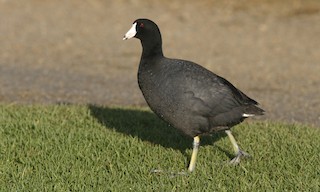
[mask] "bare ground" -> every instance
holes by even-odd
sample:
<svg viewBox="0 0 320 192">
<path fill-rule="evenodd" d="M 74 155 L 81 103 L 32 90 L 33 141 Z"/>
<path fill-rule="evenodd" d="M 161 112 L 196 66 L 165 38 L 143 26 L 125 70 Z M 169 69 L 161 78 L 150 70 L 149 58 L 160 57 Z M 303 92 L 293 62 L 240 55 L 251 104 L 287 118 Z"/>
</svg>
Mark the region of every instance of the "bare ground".
<svg viewBox="0 0 320 192">
<path fill-rule="evenodd" d="M 270 1 L 264 0 L 222 1 L 136 1 L 132 0 L 108 1 L 99 0 L 79 1 L 2 0 L 0 6 L 0 103 L 34 104 L 73 103 L 107 105 L 146 105 L 137 84 L 136 73 L 141 52 L 139 40 L 122 41 L 122 37 L 136 18 L 145 17 L 155 21 L 162 31 L 164 52 L 166 56 L 191 60 L 196 62 L 226 78 L 250 96 L 256 99 L 267 112 L 263 119 L 306 123 L 320 128 L 320 1 L 314 0 Z"/>
</svg>

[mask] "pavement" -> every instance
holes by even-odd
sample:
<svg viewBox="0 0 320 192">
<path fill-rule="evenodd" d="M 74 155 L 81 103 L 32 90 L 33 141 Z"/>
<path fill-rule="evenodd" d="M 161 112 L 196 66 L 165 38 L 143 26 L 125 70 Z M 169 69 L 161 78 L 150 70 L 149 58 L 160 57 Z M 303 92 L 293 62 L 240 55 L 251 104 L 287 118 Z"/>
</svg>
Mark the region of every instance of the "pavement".
<svg viewBox="0 0 320 192">
<path fill-rule="evenodd" d="M 58 1 L 20 0 L 1 0 L 0 8 L 0 103 L 33 104 L 54 104 L 58 103 L 91 104 L 106 106 L 145 106 L 146 104 L 138 87 L 136 76 L 141 53 L 141 45 L 137 39 L 122 41 L 123 36 L 131 26 L 134 20 L 142 17 L 151 19 L 157 23 L 162 33 L 164 54 L 169 57 L 191 60 L 226 78 L 245 93 L 259 102 L 268 113 L 260 119 L 293 123 L 303 123 L 320 128 L 320 37 L 320 1 L 314 0 L 269 1 L 265 0 L 220 1 L 216 0 L 212 1 L 161 1 L 129 0 L 109 1 L 99 0 L 81 1 L 71 0 L 62 2 Z"/>
</svg>

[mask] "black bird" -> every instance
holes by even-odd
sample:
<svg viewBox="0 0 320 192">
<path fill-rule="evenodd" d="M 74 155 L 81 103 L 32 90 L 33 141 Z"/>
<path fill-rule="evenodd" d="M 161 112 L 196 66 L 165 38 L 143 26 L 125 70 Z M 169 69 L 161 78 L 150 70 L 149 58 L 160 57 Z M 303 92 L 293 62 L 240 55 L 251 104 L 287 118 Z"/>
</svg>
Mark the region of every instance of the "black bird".
<svg viewBox="0 0 320 192">
<path fill-rule="evenodd" d="M 219 131 L 225 131 L 230 139 L 237 156 L 230 162 L 235 164 L 240 162 L 240 157 L 249 155 L 240 149 L 230 131 L 231 127 L 242 122 L 245 118 L 257 115 L 263 115 L 264 110 L 258 107 L 258 103 L 233 86 L 230 82 L 197 64 L 190 61 L 176 59 L 172 59 L 164 57 L 162 49 L 162 40 L 160 31 L 158 27 L 153 21 L 146 19 L 137 19 L 133 24 L 129 31 L 124 35 L 123 41 L 134 37 L 140 39 L 143 49 L 138 71 L 138 83 L 146 101 L 151 109 L 162 119 L 187 135 L 194 138 L 192 154 L 188 170 L 191 172 L 194 170 L 198 149 L 200 142 L 200 135 L 215 133 Z"/>
</svg>

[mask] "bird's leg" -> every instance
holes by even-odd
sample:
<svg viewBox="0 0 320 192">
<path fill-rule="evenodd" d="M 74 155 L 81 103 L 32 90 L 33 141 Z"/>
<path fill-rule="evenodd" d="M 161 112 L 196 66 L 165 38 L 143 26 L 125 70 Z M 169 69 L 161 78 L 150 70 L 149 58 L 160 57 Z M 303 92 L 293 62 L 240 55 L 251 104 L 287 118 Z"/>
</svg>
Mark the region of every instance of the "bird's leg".
<svg viewBox="0 0 320 192">
<path fill-rule="evenodd" d="M 227 130 L 225 131 L 229 138 L 233 146 L 233 148 L 235 152 L 236 157 L 231 160 L 230 163 L 231 164 L 235 164 L 233 165 L 240 163 L 240 159 L 243 155 L 243 157 L 250 156 L 249 154 L 244 151 L 241 150 L 236 141 L 230 130 Z"/>
<path fill-rule="evenodd" d="M 197 160 L 197 155 L 199 148 L 200 142 L 200 138 L 199 136 L 195 136 L 194 139 L 193 144 L 193 148 L 191 158 L 188 169 L 189 172 L 193 172 L 195 168 L 196 158 Z M 164 171 L 156 169 L 151 170 L 151 173 L 163 173 Z M 175 175 L 186 175 L 186 173 L 185 172 L 173 173 L 172 172 L 170 173 L 174 176 Z"/>
<path fill-rule="evenodd" d="M 193 145 L 193 149 L 191 158 L 188 170 L 191 172 L 194 171 L 195 167 L 196 160 L 199 147 L 200 143 L 200 138 L 201 137 L 198 136 L 194 137 Z"/>
</svg>

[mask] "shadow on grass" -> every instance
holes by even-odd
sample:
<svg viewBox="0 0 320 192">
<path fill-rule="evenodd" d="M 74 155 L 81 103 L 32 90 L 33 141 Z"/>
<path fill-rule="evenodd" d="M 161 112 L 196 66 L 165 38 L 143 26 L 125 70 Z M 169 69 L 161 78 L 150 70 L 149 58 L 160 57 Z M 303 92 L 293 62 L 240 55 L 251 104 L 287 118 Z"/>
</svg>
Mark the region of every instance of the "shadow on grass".
<svg viewBox="0 0 320 192">
<path fill-rule="evenodd" d="M 187 136 L 183 134 L 179 131 L 173 127 L 168 125 L 153 113 L 149 111 L 145 111 L 136 109 L 116 108 L 101 107 L 94 105 L 90 105 L 88 106 L 92 116 L 95 118 L 108 129 L 113 129 L 120 133 L 140 138 L 141 140 L 149 142 L 154 144 L 158 144 L 166 148 L 171 148 L 176 150 L 180 150 L 185 155 L 185 150 L 192 147 L 193 138 Z M 212 145 L 216 141 L 225 136 L 225 133 L 215 134 L 209 137 L 210 136 L 201 137 L 201 146 L 208 145 Z M 229 156 L 228 152 L 224 151 L 225 150 L 218 149 L 224 152 Z"/>
</svg>

